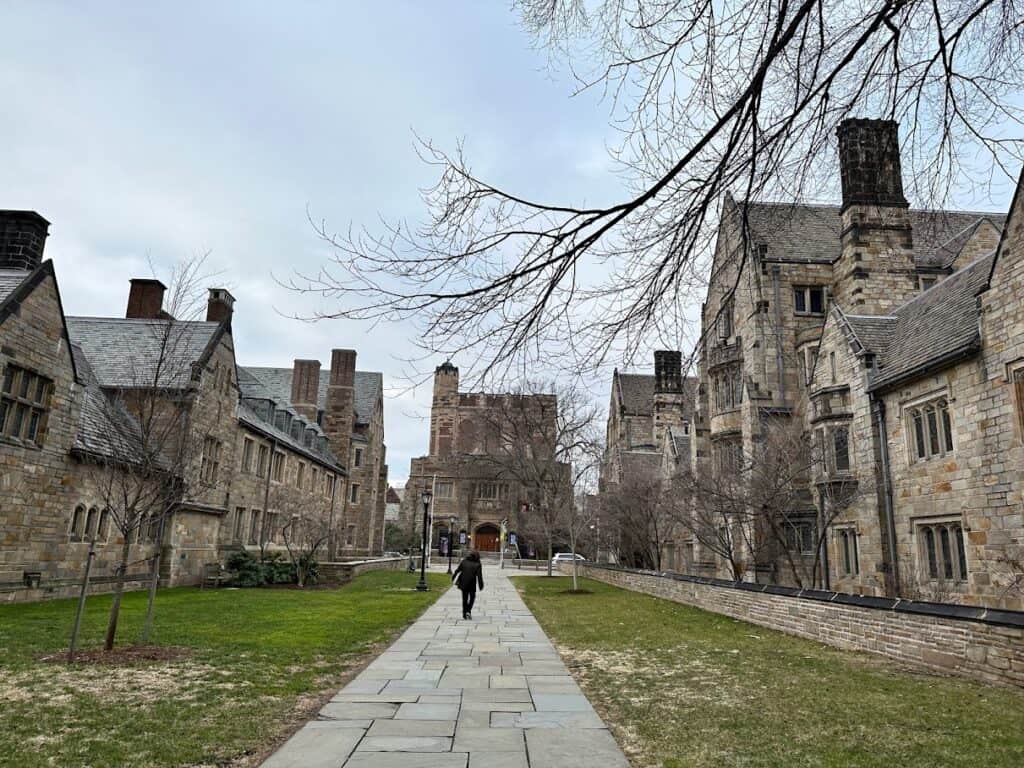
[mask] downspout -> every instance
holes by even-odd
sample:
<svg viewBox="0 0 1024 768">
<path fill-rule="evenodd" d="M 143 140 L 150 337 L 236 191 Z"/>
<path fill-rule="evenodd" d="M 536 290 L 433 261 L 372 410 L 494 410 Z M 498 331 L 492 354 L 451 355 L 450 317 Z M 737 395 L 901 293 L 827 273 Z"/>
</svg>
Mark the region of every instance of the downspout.
<svg viewBox="0 0 1024 768">
<path fill-rule="evenodd" d="M 822 549 L 823 585 L 825 590 L 831 591 L 830 568 L 828 538 L 827 531 L 824 525 L 824 521 L 827 517 L 825 510 L 825 494 L 819 490 L 819 526 L 822 531 L 821 545 Z"/>
<path fill-rule="evenodd" d="M 328 554 L 329 559 L 333 562 L 336 558 L 336 547 L 334 518 L 335 514 L 337 489 L 339 478 L 339 474 L 333 474 L 334 480 L 332 484 L 329 514 L 329 531 Z"/>
<path fill-rule="evenodd" d="M 888 552 L 891 582 L 890 586 L 891 596 L 900 597 L 900 584 L 898 554 L 896 543 L 896 531 L 893 507 L 893 496 L 884 402 L 872 393 L 870 397 L 875 416 L 879 439 L 881 466 L 884 493 L 884 497 L 888 543 Z"/>
<path fill-rule="evenodd" d="M 784 370 L 784 358 L 782 340 L 782 316 L 780 282 L 780 267 L 777 265 L 772 268 L 772 275 L 775 311 L 775 328 L 778 381 L 779 401 L 782 406 L 786 404 L 786 394 Z"/>
</svg>

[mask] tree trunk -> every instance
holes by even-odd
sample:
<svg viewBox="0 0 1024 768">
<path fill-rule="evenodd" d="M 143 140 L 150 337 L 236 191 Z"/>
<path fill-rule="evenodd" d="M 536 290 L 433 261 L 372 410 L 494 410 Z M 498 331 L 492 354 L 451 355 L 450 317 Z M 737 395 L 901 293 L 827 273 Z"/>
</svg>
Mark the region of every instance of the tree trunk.
<svg viewBox="0 0 1024 768">
<path fill-rule="evenodd" d="M 553 537 L 549 534 L 547 538 L 547 577 L 552 577 L 553 540 Z"/>
<path fill-rule="evenodd" d="M 73 662 L 75 653 L 77 649 L 78 638 L 87 595 L 92 563 L 95 556 L 95 536 L 91 541 L 84 573 L 81 586 L 80 594 L 72 630 L 68 658 L 69 663 Z"/>
<path fill-rule="evenodd" d="M 113 649 L 118 623 L 121 601 L 123 594 L 130 548 L 130 531 L 124 535 L 124 540 L 122 545 L 120 561 L 116 571 L 116 579 L 105 640 L 104 648 L 107 652 Z"/>
<path fill-rule="evenodd" d="M 157 548 L 152 561 L 147 606 L 143 630 L 140 640 L 141 645 L 149 644 L 155 609 L 155 601 L 158 585 L 166 515 L 161 517 L 157 539 Z"/>
</svg>

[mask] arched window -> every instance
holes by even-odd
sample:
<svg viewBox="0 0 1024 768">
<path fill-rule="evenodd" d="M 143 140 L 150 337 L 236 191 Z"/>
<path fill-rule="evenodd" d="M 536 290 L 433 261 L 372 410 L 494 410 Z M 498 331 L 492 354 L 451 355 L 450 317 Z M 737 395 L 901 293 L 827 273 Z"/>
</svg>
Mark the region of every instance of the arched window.
<svg viewBox="0 0 1024 768">
<path fill-rule="evenodd" d="M 81 541 L 84 530 L 86 513 L 86 508 L 82 505 L 77 505 L 74 510 L 69 533 L 71 541 Z"/>
<path fill-rule="evenodd" d="M 110 521 L 110 510 L 106 508 L 101 511 L 97 532 L 97 538 L 104 541 L 108 540 Z"/>
<path fill-rule="evenodd" d="M 944 397 L 932 401 L 909 407 L 907 411 L 910 455 L 913 460 L 925 460 L 938 456 L 942 456 L 952 453 L 954 449 L 953 426 L 948 401 Z"/>
<path fill-rule="evenodd" d="M 86 520 L 85 531 L 85 536 L 89 541 L 95 538 L 97 534 L 97 527 L 99 519 L 99 510 L 95 507 L 91 507 L 88 511 Z"/>
</svg>

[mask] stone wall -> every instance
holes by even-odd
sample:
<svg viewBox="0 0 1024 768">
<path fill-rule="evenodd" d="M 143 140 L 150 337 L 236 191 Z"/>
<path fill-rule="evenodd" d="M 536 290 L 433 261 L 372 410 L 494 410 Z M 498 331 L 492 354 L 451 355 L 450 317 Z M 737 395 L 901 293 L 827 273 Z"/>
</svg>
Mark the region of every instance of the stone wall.
<svg viewBox="0 0 1024 768">
<path fill-rule="evenodd" d="M 339 562 L 319 563 L 319 569 L 320 583 L 332 586 L 342 586 L 358 576 L 369 572 L 381 570 L 405 570 L 408 566 L 408 559 L 403 557 L 373 559 Z"/>
<path fill-rule="evenodd" d="M 659 574 L 605 566 L 581 565 L 580 572 L 583 576 L 637 592 L 681 603 L 847 650 L 871 652 L 914 667 L 963 676 L 995 684 L 1024 687 L 1024 613 L 952 605 L 865 597 L 837 593 L 730 582 L 677 575 Z M 568 574 L 568 565 L 559 567 Z"/>
</svg>

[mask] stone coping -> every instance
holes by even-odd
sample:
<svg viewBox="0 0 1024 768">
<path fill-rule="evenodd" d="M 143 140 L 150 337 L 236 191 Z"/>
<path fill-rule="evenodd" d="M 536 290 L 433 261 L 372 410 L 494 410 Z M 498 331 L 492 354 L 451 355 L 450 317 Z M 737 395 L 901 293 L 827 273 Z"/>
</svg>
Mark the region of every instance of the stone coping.
<svg viewBox="0 0 1024 768">
<path fill-rule="evenodd" d="M 922 601 L 906 599 L 859 595 L 832 591 L 770 585 L 675 573 L 637 569 L 605 564 L 588 563 L 579 564 L 586 568 L 632 573 L 730 589 L 761 593 L 798 599 L 832 603 L 849 606 L 981 623 L 996 626 L 1024 628 L 1024 612 L 948 603 Z"/>
</svg>

